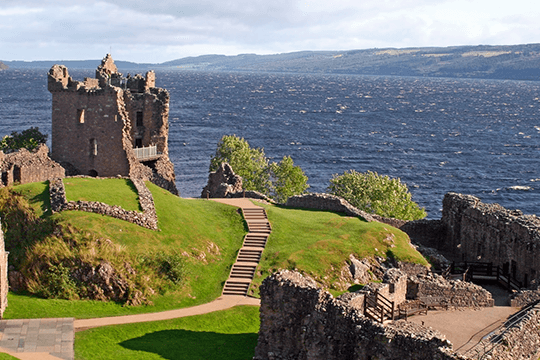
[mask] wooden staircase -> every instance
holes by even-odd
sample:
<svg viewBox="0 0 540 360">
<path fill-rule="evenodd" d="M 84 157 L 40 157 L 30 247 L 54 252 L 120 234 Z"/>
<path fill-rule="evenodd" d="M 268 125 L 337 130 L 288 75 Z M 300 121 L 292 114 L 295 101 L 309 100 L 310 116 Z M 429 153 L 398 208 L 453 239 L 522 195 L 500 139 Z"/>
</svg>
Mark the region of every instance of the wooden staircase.
<svg viewBox="0 0 540 360">
<path fill-rule="evenodd" d="M 271 231 L 271 227 L 267 217 L 266 211 L 260 207 L 242 208 L 242 213 L 248 226 L 249 232 L 245 237 L 242 248 L 239 250 L 236 261 L 233 265 L 228 279 L 225 284 L 222 295 L 229 295 L 246 296 L 258 265 L 261 259 L 263 251 Z"/>
</svg>

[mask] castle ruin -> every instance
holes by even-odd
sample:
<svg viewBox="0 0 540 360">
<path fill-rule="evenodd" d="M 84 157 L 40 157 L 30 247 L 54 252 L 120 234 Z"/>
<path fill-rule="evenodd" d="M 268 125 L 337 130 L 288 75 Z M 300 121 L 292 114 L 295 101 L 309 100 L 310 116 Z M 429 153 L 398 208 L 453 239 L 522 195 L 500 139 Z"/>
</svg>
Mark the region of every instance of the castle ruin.
<svg viewBox="0 0 540 360">
<path fill-rule="evenodd" d="M 166 90 L 155 86 L 155 73 L 149 70 L 144 77 L 140 75 L 123 77 L 114 63 L 109 53 L 102 61 L 96 72 L 96 78 L 86 78 L 82 81 L 74 81 L 69 75 L 67 67 L 55 64 L 50 70 L 48 76 L 48 89 L 52 95 L 52 142 L 51 157 L 65 167 L 70 175 L 80 174 L 100 177 L 125 176 L 147 179 L 177 195 L 174 168 L 168 156 L 168 136 L 169 94 Z"/>
</svg>

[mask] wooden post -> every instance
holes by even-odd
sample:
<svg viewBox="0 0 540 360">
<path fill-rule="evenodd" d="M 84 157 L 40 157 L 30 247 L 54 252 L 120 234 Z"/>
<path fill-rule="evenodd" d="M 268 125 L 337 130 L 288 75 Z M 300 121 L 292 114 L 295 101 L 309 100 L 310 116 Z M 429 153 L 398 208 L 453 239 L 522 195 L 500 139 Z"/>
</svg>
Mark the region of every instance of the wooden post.
<svg viewBox="0 0 540 360">
<path fill-rule="evenodd" d="M 394 301 L 392 301 L 392 321 L 396 320 L 395 319 L 395 315 L 394 312 L 395 308 Z"/>
</svg>

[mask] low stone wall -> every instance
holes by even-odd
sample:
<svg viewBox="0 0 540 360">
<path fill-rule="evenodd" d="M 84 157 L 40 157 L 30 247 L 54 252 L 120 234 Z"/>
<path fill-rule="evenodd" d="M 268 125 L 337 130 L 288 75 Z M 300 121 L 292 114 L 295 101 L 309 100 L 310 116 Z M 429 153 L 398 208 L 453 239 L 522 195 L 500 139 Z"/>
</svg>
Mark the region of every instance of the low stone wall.
<svg viewBox="0 0 540 360">
<path fill-rule="evenodd" d="M 140 213 L 135 211 L 128 211 L 119 206 L 112 206 L 100 202 L 78 201 L 67 201 L 65 193 L 65 188 L 62 179 L 54 179 L 50 181 L 49 188 L 51 203 L 51 208 L 53 212 L 57 212 L 67 210 L 85 211 L 113 217 L 119 219 L 130 222 L 143 227 L 153 230 L 158 230 L 158 222 L 152 195 L 142 180 L 134 180 L 133 182 L 138 191 L 140 204 L 144 212 Z"/>
<path fill-rule="evenodd" d="M 419 299 L 424 301 L 429 304 L 431 303 L 445 306 L 456 307 L 490 307 L 494 306 L 494 301 L 490 292 L 479 286 L 472 283 L 458 280 L 447 280 L 442 276 L 434 274 L 420 275 L 409 277 L 407 287 L 407 298 L 412 300 Z"/>
<path fill-rule="evenodd" d="M 260 289 L 261 299 L 260 319 L 262 320 L 254 360 L 283 360 L 302 359 L 319 360 L 377 359 L 382 360 L 399 359 L 432 360 L 467 359 L 452 352 L 450 343 L 437 331 L 415 324 L 406 322 L 401 320 L 383 325 L 372 321 L 363 316 L 360 310 L 349 304 L 351 294 L 334 299 L 331 294 L 318 288 L 313 280 L 295 272 L 283 270 L 265 279 Z"/>
</svg>

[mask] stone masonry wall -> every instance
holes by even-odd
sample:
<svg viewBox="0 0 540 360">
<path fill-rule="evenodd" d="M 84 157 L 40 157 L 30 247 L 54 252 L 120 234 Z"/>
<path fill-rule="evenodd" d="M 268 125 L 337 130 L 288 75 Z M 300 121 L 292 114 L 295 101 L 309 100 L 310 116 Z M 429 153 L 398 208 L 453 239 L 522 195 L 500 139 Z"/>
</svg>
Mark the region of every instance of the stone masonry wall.
<svg viewBox="0 0 540 360">
<path fill-rule="evenodd" d="M 444 243 L 445 249 L 451 252 L 465 261 L 476 261 L 491 262 L 495 265 L 500 265 L 505 272 L 509 272 L 526 286 L 540 277 L 540 219 L 533 215 L 524 215 L 518 210 L 508 210 L 497 204 L 483 204 L 478 198 L 454 193 L 448 193 L 443 200 L 443 215 L 441 221 L 447 226 L 447 235 Z"/>
<path fill-rule="evenodd" d="M 36 151 L 29 151 L 26 149 L 22 149 L 16 152 L 8 154 L 3 154 L 0 150 L 0 168 L 1 178 L 0 187 L 13 185 L 15 183 L 25 184 L 28 183 L 45 181 L 55 178 L 63 178 L 65 175 L 65 169 L 57 163 L 51 160 L 48 155 L 49 149 L 44 143 Z"/>
<path fill-rule="evenodd" d="M 261 325 L 254 359 L 259 360 L 320 360 L 377 359 L 381 360 L 400 359 L 432 360 L 453 359 L 466 359 L 453 353 L 449 342 L 437 331 L 401 320 L 383 325 L 372 321 L 363 316 L 360 310 L 349 304 L 346 297 L 334 299 L 331 294 L 318 288 L 313 280 L 303 277 L 300 273 L 283 270 L 265 279 L 260 289 L 261 297 L 261 306 L 260 311 Z"/>
<path fill-rule="evenodd" d="M 459 280 L 446 280 L 442 276 L 434 274 L 420 275 L 409 277 L 407 287 L 407 299 L 418 299 L 423 301 L 429 305 L 432 304 L 453 307 L 490 307 L 494 306 L 494 300 L 490 292 L 479 286 L 472 283 Z"/>
<path fill-rule="evenodd" d="M 126 210 L 119 206 L 112 206 L 99 202 L 77 201 L 72 201 L 68 202 L 66 198 L 64 185 L 61 179 L 55 179 L 50 181 L 49 188 L 51 203 L 51 208 L 53 212 L 57 212 L 67 210 L 73 210 L 90 212 L 109 216 L 133 223 L 140 226 L 153 230 L 158 230 L 158 222 L 152 195 L 142 180 L 136 179 L 132 181 L 138 192 L 140 205 L 143 209 L 143 213 Z"/>
</svg>

